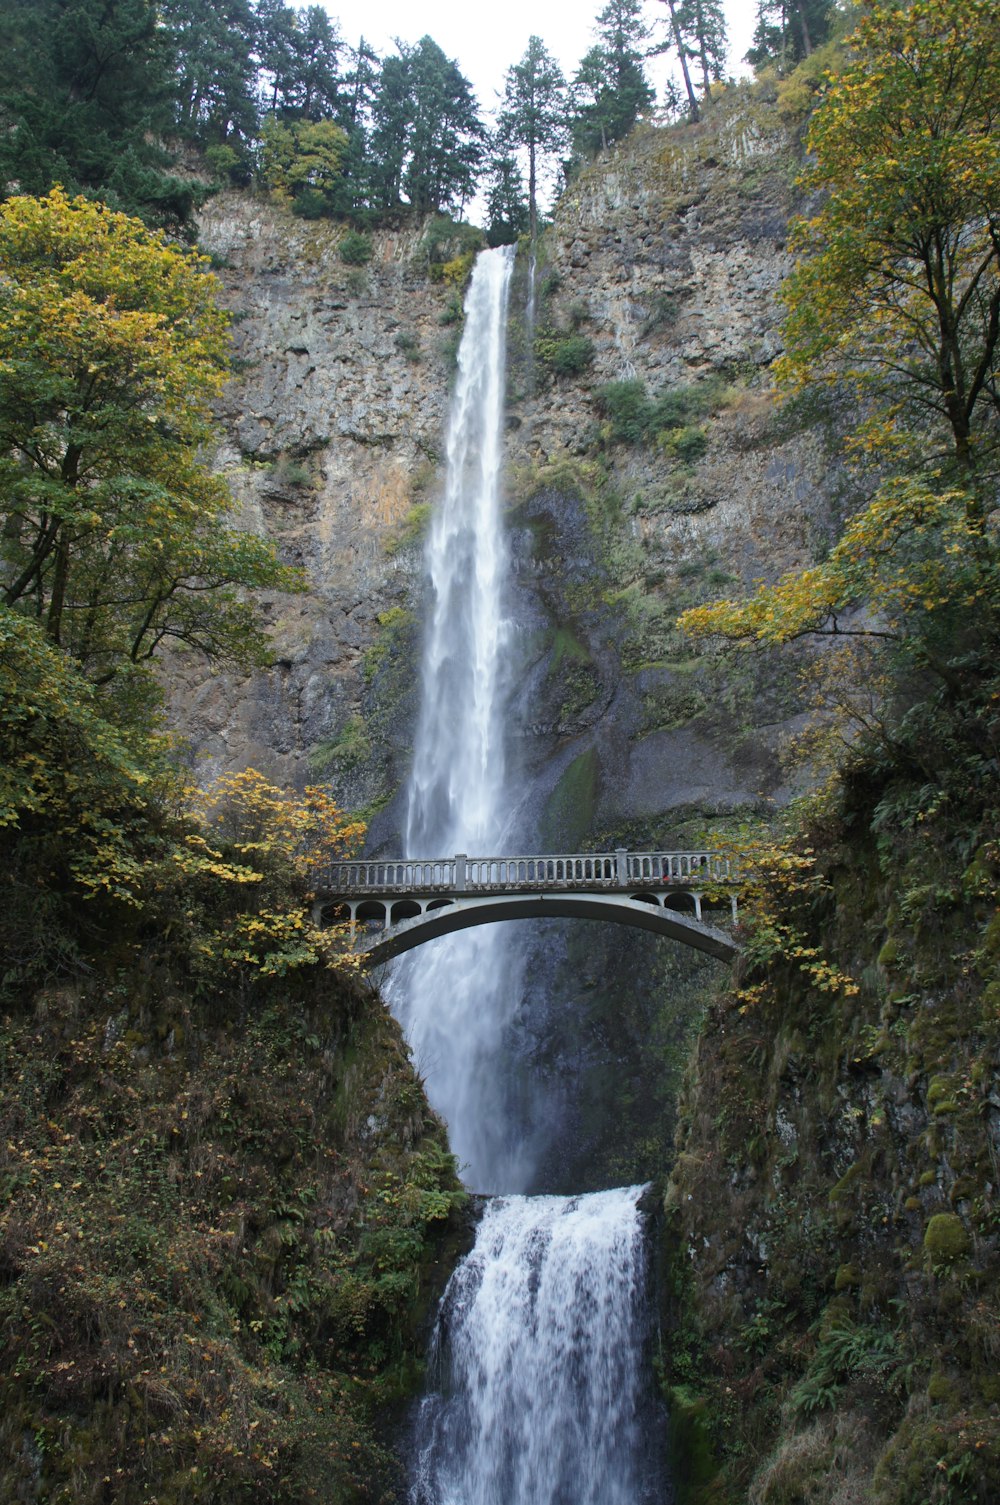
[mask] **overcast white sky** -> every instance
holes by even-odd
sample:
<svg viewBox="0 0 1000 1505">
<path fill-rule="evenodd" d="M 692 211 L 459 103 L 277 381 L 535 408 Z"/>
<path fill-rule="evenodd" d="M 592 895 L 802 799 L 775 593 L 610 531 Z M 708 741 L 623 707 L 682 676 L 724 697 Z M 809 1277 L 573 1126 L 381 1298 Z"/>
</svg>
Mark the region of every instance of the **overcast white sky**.
<svg viewBox="0 0 1000 1505">
<path fill-rule="evenodd" d="M 492 111 L 503 88 L 506 69 L 523 55 L 529 36 L 538 34 L 569 78 L 593 42 L 594 19 L 607 0 L 483 0 L 423 0 L 416 5 L 410 0 L 324 0 L 327 11 L 339 21 L 342 36 L 354 46 L 362 34 L 381 54 L 391 50 L 394 37 L 412 43 L 429 34 L 472 83 L 484 111 Z M 755 23 L 756 0 L 725 0 L 732 49 L 730 67 L 733 73 L 743 72 L 739 61 L 748 48 Z M 658 37 L 664 32 L 665 5 L 658 0 L 645 0 L 644 10 Z M 671 66 L 668 58 L 652 59 L 647 70 L 650 81 L 658 91 Z"/>
</svg>

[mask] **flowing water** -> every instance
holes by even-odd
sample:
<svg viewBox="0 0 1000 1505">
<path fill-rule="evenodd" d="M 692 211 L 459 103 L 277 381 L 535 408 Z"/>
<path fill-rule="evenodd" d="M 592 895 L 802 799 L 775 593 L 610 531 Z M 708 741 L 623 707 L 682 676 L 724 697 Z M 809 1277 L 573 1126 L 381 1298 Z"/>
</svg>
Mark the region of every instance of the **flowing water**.
<svg viewBox="0 0 1000 1505">
<path fill-rule="evenodd" d="M 627 1188 L 579 1197 L 497 1198 L 486 1207 L 473 1251 L 453 1274 L 441 1303 L 430 1367 L 435 1390 L 423 1400 L 418 1425 L 419 1448 L 410 1495 L 411 1505 L 630 1505 L 659 1498 L 647 1461 L 648 1420 L 643 1414 L 642 1344 L 634 1340 L 645 1326 L 645 1241 L 637 1202 L 643 1188 Z"/>
<path fill-rule="evenodd" d="M 524 991 L 515 925 L 468 930 L 416 950 L 396 967 L 387 990 L 434 1105 L 445 1117 L 466 1184 L 480 1192 L 504 1193 L 487 1204 L 473 1250 L 450 1279 L 433 1337 L 435 1389 L 421 1405 L 414 1437 L 413 1505 L 640 1505 L 661 1499 L 642 1442 L 653 1430 L 644 1411 L 645 1258 L 638 1187 L 572 1198 L 512 1196 L 530 1185 L 534 1162 L 527 1114 L 510 1064 L 512 1028 Z M 481 252 L 470 285 L 448 433 L 446 490 L 428 541 L 429 606 L 405 841 L 407 857 L 502 853 L 511 808 L 505 731 L 515 676 L 516 640 L 507 607 L 508 556 L 502 523 L 505 329 L 513 250 Z"/>
<path fill-rule="evenodd" d="M 507 794 L 504 707 L 508 693 L 513 631 L 505 611 L 508 558 L 501 516 L 501 490 L 506 308 L 514 252 L 506 247 L 482 254 L 477 260 L 467 300 L 448 434 L 446 491 L 429 536 L 426 562 L 431 590 L 404 848 L 408 857 L 501 852 Z M 434 1104 L 448 1122 L 452 1146 L 469 1185 L 480 1192 L 522 1190 L 530 1179 L 530 1157 L 520 1130 L 514 1085 L 501 1067 L 504 1037 L 521 997 L 519 957 L 504 926 L 465 931 L 414 952 L 394 973 L 388 993 Z"/>
</svg>

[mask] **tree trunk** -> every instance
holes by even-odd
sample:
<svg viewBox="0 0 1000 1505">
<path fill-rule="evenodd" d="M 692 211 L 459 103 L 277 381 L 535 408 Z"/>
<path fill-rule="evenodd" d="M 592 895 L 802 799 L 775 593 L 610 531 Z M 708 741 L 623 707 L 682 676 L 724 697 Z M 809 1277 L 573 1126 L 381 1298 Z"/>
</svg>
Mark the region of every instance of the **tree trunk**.
<svg viewBox="0 0 1000 1505">
<path fill-rule="evenodd" d="M 688 66 L 685 46 L 677 16 L 674 0 L 665 0 L 669 11 L 676 50 L 680 63 L 687 96 L 689 103 L 689 112 L 692 123 L 699 122 L 700 114 L 696 93 L 693 87 Z"/>
<path fill-rule="evenodd" d="M 798 7 L 798 15 L 800 26 L 800 33 L 805 57 L 810 56 L 813 49 L 808 24 L 805 0 L 799 0 Z"/>
<path fill-rule="evenodd" d="M 534 140 L 528 142 L 529 160 L 529 236 L 531 245 L 535 246 L 537 235 L 536 182 L 536 148 Z"/>
</svg>

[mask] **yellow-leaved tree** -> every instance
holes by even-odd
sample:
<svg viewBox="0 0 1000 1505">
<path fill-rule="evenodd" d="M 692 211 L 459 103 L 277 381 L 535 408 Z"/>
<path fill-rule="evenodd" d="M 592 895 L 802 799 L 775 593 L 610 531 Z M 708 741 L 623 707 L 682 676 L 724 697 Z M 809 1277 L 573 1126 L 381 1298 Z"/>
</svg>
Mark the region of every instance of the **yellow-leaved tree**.
<svg viewBox="0 0 1000 1505">
<path fill-rule="evenodd" d="M 995 521 L 1000 450 L 1000 54 L 993 0 L 917 0 L 913 5 L 873 4 L 848 44 L 848 65 L 829 87 L 812 120 L 807 144 L 813 160 L 801 183 L 817 195 L 817 210 L 793 226 L 792 243 L 800 258 L 786 285 L 786 349 L 778 374 L 787 388 L 835 384 L 858 397 L 864 417 L 851 443 L 858 465 L 872 475 L 871 497 L 822 561 L 758 588 L 750 598 L 700 606 L 685 613 L 680 623 L 692 636 L 771 644 L 818 636 L 851 645 L 844 657 L 825 652 L 826 684 L 841 680 L 834 698 L 859 707 L 877 679 L 887 688 L 880 726 L 902 725 L 930 683 L 953 698 L 976 693 L 995 665 L 1000 613 Z M 987 722 L 981 721 L 972 740 L 980 755 L 996 756 Z M 858 685 L 859 644 L 865 645 L 860 696 L 850 689 Z"/>
<path fill-rule="evenodd" d="M 297 797 L 244 773 L 208 802 L 190 797 L 155 726 L 158 693 L 150 663 L 163 643 L 181 643 L 237 668 L 267 662 L 267 642 L 247 587 L 300 589 L 298 573 L 282 566 L 269 542 L 234 526 L 230 493 L 206 463 L 212 440 L 211 407 L 228 373 L 229 323 L 205 257 L 174 246 L 136 220 L 55 188 L 46 198 L 13 197 L 0 208 L 0 850 L 8 887 L 0 918 L 0 996 L 17 997 L 31 983 L 82 963 L 80 949 L 151 926 L 161 938 L 172 932 L 175 962 L 196 977 L 234 967 L 265 976 L 328 958 L 333 950 L 309 921 L 309 864 L 351 849 L 361 832 L 320 789 Z M 219 828 L 222 796 L 231 820 L 239 813 L 242 833 Z"/>
<path fill-rule="evenodd" d="M 264 585 L 295 589 L 296 575 L 280 565 L 269 542 L 231 526 L 231 494 L 206 465 L 204 447 L 211 443 L 211 403 L 220 391 L 228 369 L 229 323 L 205 257 L 179 249 L 135 220 L 81 197 L 71 201 L 58 187 L 43 199 L 15 197 L 0 207 L 0 585 L 5 606 L 40 623 L 52 643 L 65 649 L 92 682 L 103 686 L 148 661 L 165 641 L 183 642 L 213 657 L 248 665 L 266 657 L 265 638 L 239 588 Z"/>
</svg>

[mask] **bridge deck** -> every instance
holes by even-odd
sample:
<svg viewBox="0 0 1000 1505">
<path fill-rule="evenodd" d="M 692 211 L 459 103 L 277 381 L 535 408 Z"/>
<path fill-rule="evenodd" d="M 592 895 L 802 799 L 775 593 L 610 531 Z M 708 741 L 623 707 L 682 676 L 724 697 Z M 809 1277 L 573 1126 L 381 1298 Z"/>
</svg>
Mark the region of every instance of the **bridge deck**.
<svg viewBox="0 0 1000 1505">
<path fill-rule="evenodd" d="M 317 894 L 322 897 L 365 897 L 446 893 L 454 896 L 525 891 L 562 891 L 575 889 L 610 892 L 632 891 L 647 886 L 673 885 L 702 891 L 717 887 L 732 888 L 739 882 L 729 859 L 708 851 L 630 852 L 623 849 L 610 853 L 561 854 L 540 856 L 469 857 L 462 853 L 450 858 L 420 859 L 366 859 L 333 863 L 316 875 Z"/>
</svg>

